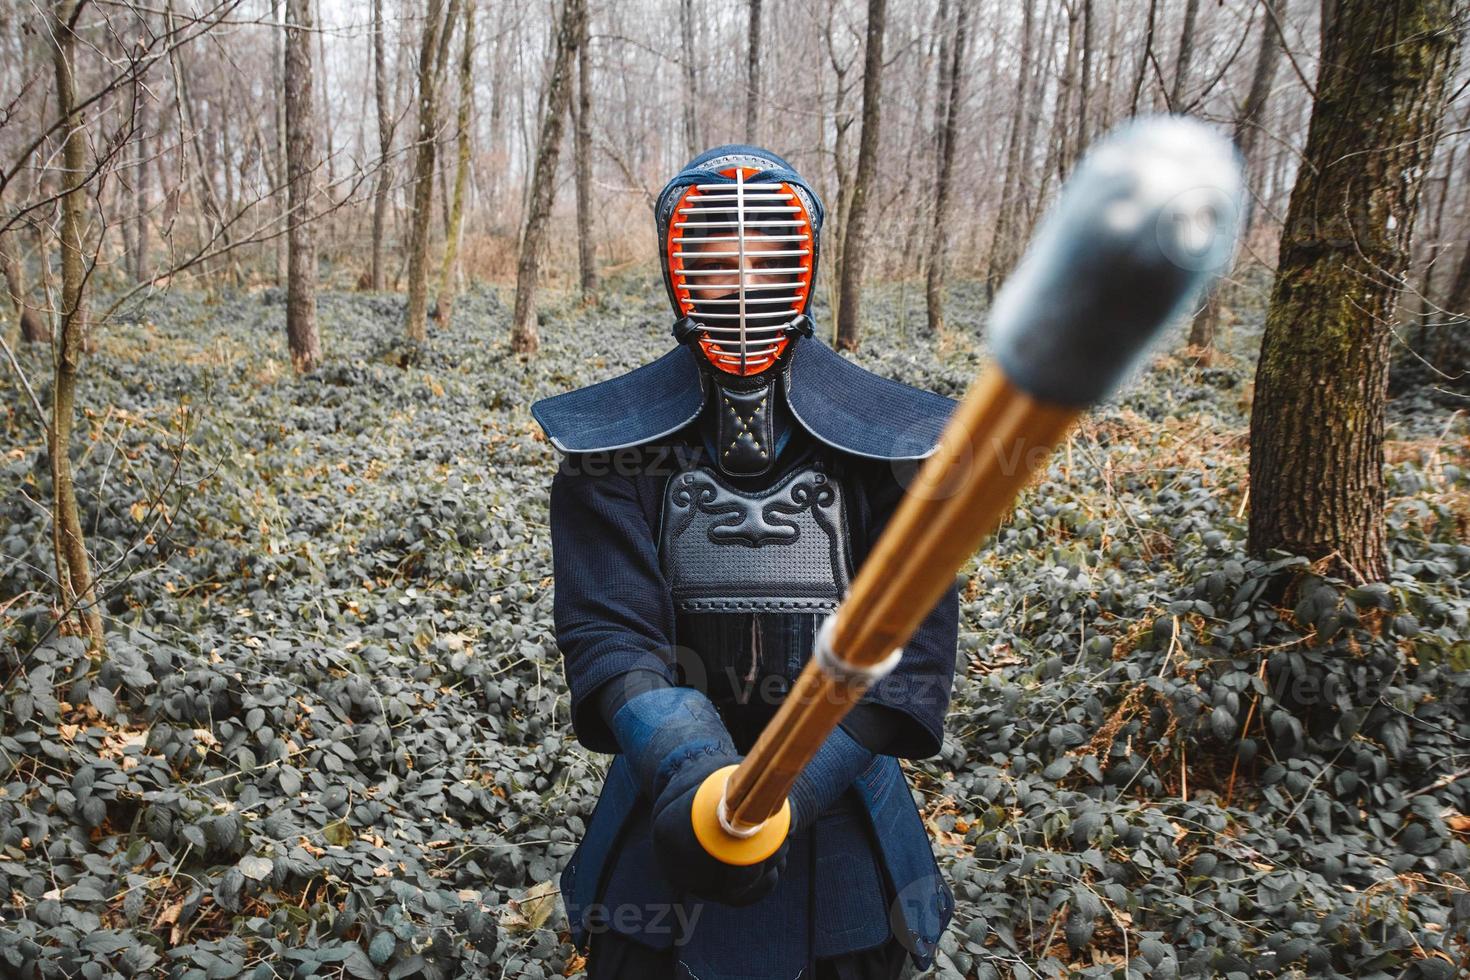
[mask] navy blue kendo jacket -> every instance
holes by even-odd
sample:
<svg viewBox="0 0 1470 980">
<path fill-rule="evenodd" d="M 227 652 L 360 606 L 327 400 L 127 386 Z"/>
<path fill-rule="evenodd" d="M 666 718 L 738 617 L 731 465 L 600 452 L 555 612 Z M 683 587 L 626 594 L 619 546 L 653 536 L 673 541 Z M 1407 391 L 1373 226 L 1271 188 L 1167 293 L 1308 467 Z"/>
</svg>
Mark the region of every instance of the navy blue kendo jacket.
<svg viewBox="0 0 1470 980">
<path fill-rule="evenodd" d="M 538 403 L 532 411 L 564 455 L 551 489 L 556 631 L 571 696 L 571 721 L 576 738 L 590 750 L 617 754 L 620 749 L 598 707 L 600 687 L 628 671 L 649 670 L 684 683 L 691 658 L 659 547 L 671 481 L 707 460 L 713 448 L 697 422 L 706 404 L 695 355 L 681 346 L 628 375 Z M 893 672 L 869 689 L 843 725 L 877 755 L 842 797 L 806 833 L 794 836 L 784 884 L 787 895 L 801 894 L 801 906 L 762 903 L 747 910 L 709 905 L 697 940 L 708 963 L 748 958 L 752 935 L 776 947 L 804 936 L 817 957 L 870 948 L 897 937 L 920 968 L 927 966 L 953 910 L 953 897 L 936 864 L 929 838 L 897 759 L 930 757 L 940 750 L 955 666 L 959 595 L 953 586 L 923 620 Z M 954 402 L 862 371 L 813 338 L 802 338 L 783 374 L 783 403 L 789 411 L 774 471 L 754 482 L 769 488 L 812 466 L 840 484 L 852 569 L 860 567 L 903 495 L 903 464 L 929 452 Z M 670 907 L 684 898 L 669 891 L 652 858 L 647 811 L 625 759 L 615 756 L 583 840 L 563 872 L 561 886 L 574 941 L 586 951 L 592 931 L 608 927 L 657 949 L 691 940 L 677 929 L 632 915 L 621 922 L 597 921 L 609 909 Z M 739 752 L 748 750 L 767 715 L 749 712 L 726 717 Z M 792 680 L 810 653 L 810 634 L 790 635 Z M 775 630 L 803 630 L 794 618 Z"/>
</svg>

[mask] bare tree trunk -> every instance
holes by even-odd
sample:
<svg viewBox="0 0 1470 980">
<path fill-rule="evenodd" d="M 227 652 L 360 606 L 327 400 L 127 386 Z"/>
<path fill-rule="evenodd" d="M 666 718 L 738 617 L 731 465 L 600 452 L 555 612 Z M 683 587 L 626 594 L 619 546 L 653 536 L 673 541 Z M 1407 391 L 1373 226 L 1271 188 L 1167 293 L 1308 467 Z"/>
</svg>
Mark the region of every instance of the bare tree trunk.
<svg viewBox="0 0 1470 980">
<path fill-rule="evenodd" d="M 851 201 L 852 168 L 850 162 L 848 135 L 854 120 L 851 114 L 846 111 L 849 88 L 847 77 L 851 69 L 851 61 L 845 63 L 838 57 L 833 28 L 833 5 L 828 4 L 824 36 L 829 59 L 835 78 L 833 118 L 834 139 L 833 154 L 836 185 L 835 219 L 832 223 L 829 282 L 841 282 L 844 257 L 845 238 Z M 840 295 L 831 297 L 830 306 L 834 324 L 840 320 Z"/>
<path fill-rule="evenodd" d="M 14 236 L 8 233 L 0 233 L 0 274 L 4 279 L 14 316 L 13 325 L 6 330 L 13 348 L 18 340 L 29 342 L 47 342 L 51 339 L 46 324 L 39 311 L 27 304 L 27 288 L 23 265 L 15 251 L 11 247 L 11 241 Z"/>
<path fill-rule="evenodd" d="M 357 122 L 352 128 L 352 160 L 357 161 L 365 161 L 367 157 L 367 124 L 370 94 L 369 85 L 360 85 L 358 95 L 358 107 L 354 117 Z M 370 60 L 372 52 L 370 43 L 368 52 Z M 353 222 L 355 225 L 355 214 Z"/>
<path fill-rule="evenodd" d="M 535 312 L 535 292 L 539 258 L 554 198 L 556 176 L 565 117 L 570 97 L 571 60 L 583 31 L 582 22 L 586 15 L 584 0 L 564 0 L 551 74 L 549 79 L 530 190 L 531 196 L 521 240 L 511 338 L 512 349 L 518 353 L 534 354 L 539 346 Z"/>
<path fill-rule="evenodd" d="M 1023 129 L 1027 122 L 1027 105 L 1030 98 L 1030 65 L 1033 43 L 1035 0 L 1025 0 L 1023 7 L 1023 23 L 1018 81 L 1019 88 L 1010 121 L 1000 206 L 987 264 L 986 298 L 992 298 L 999 285 L 1009 274 L 1017 256 L 1017 248 L 1014 242 L 1020 205 L 1021 156 L 1023 145 Z"/>
<path fill-rule="evenodd" d="M 1106 132 L 1112 130 L 1114 118 L 1113 93 L 1116 84 L 1119 80 L 1118 66 L 1120 53 L 1118 47 L 1120 14 L 1118 5 L 1107 5 L 1110 12 L 1106 61 L 1100 103 L 1100 119 L 1094 124 L 1092 132 Z"/>
<path fill-rule="evenodd" d="M 540 123 L 544 103 L 538 96 L 534 113 L 527 113 L 527 86 L 522 84 L 511 85 L 515 98 L 514 123 L 519 130 L 517 143 L 522 151 L 522 173 L 529 174 L 534 171 L 536 142 L 528 127 Z M 516 42 L 514 46 L 516 62 L 513 72 L 518 77 L 528 77 L 530 72 L 527 62 L 526 44 Z M 529 204 L 530 181 L 522 180 L 520 185 L 518 221 L 522 229 Z M 528 116 L 534 116 L 529 123 Z"/>
<path fill-rule="evenodd" d="M 448 175 L 448 153 L 439 153 L 436 147 L 436 163 L 438 174 L 438 181 L 439 193 L 437 197 L 440 209 L 441 222 L 440 226 L 442 235 L 448 235 L 451 218 L 451 207 L 452 189 Z M 441 83 L 439 87 L 440 96 L 442 101 L 444 90 Z"/>
<path fill-rule="evenodd" d="M 465 6 L 462 53 L 459 71 L 459 102 L 456 119 L 457 137 L 457 157 L 451 207 L 437 301 L 438 320 L 440 328 L 448 328 L 451 322 L 453 298 L 458 287 L 454 282 L 463 226 L 464 201 L 470 161 L 472 132 L 470 118 L 473 84 L 472 72 L 476 0 L 464 0 Z"/>
<path fill-rule="evenodd" d="M 1176 111 L 1183 105 L 1189 82 L 1189 76 L 1195 41 L 1195 28 L 1199 4 L 1199 0 L 1186 0 L 1186 5 L 1173 82 L 1169 98 L 1170 111 Z"/>
<path fill-rule="evenodd" d="M 1413 253 L 1422 249 L 1424 257 L 1422 263 L 1423 270 L 1416 296 L 1416 309 L 1412 315 L 1417 328 L 1410 346 L 1420 350 L 1426 347 L 1427 335 L 1435 314 L 1433 299 L 1436 293 L 1436 275 L 1441 264 L 1439 260 L 1450 244 L 1444 238 L 1444 216 L 1456 170 L 1458 145 L 1450 144 L 1442 177 L 1426 177 L 1423 193 L 1427 196 L 1430 192 L 1428 185 L 1438 184 L 1428 225 L 1411 250 L 1411 265 L 1420 265 Z M 1411 315 L 1405 310 L 1406 319 Z"/>
<path fill-rule="evenodd" d="M 9 298 L 13 317 L 3 332 L 6 343 L 11 350 L 19 345 L 23 337 L 26 309 L 24 300 L 25 292 L 24 279 L 20 264 L 10 248 L 8 234 L 0 231 L 0 277 L 4 278 L 6 294 Z"/>
<path fill-rule="evenodd" d="M 1255 168 L 1254 159 L 1260 120 L 1268 103 L 1281 45 L 1278 25 L 1286 13 L 1288 0 L 1265 0 L 1266 17 L 1250 90 L 1235 120 L 1234 139 L 1244 161 L 1248 188 Z M 1203 352 L 1200 359 L 1208 361 L 1215 344 L 1229 283 L 1221 280 L 1211 290 L 1204 307 L 1194 318 L 1191 324 L 1189 344 Z M 1245 212 L 1242 223 L 1242 239 L 1248 235 L 1254 216 L 1255 194 L 1248 191 L 1244 203 Z"/>
<path fill-rule="evenodd" d="M 1048 12 L 1042 24 L 1041 43 L 1039 47 L 1033 46 L 1033 58 L 1034 70 L 1030 80 L 1025 137 L 1021 152 L 1021 167 L 1017 173 L 1020 192 L 1013 215 L 1013 226 L 1010 238 L 1014 252 L 1010 264 L 1015 262 L 1022 242 L 1027 240 L 1045 196 L 1050 174 L 1049 169 L 1044 168 L 1038 173 L 1034 170 L 1035 150 L 1041 129 L 1046 81 L 1052 71 L 1057 24 Z"/>
<path fill-rule="evenodd" d="M 1094 46 L 1094 7 L 1093 0 L 1083 0 L 1082 23 L 1082 44 L 1080 77 L 1078 89 L 1078 105 L 1077 124 L 1075 128 L 1075 143 L 1072 155 L 1073 160 L 1080 159 L 1090 140 L 1089 113 L 1090 108 L 1093 52 Z"/>
<path fill-rule="evenodd" d="M 233 216 L 236 212 L 235 170 L 233 163 L 235 157 L 231 119 L 232 113 L 224 106 L 218 113 L 220 120 L 215 130 L 217 145 L 214 155 L 216 159 L 215 163 L 224 177 L 223 214 Z M 231 252 L 231 262 L 238 262 L 237 253 Z"/>
<path fill-rule="evenodd" d="M 1067 38 L 1066 59 L 1062 74 L 1059 80 L 1049 149 L 1050 163 L 1045 169 L 1050 173 L 1054 172 L 1060 180 L 1064 180 L 1070 171 L 1072 160 L 1071 155 L 1074 145 L 1072 134 L 1075 127 L 1074 104 L 1079 59 L 1078 26 L 1080 11 L 1074 4 L 1074 0 L 1064 0 L 1067 23 Z"/>
<path fill-rule="evenodd" d="M 950 87 L 948 74 L 951 66 L 951 26 L 948 0 L 940 0 L 935 13 L 926 50 L 918 64 L 925 73 L 931 64 L 935 66 L 934 100 L 929 141 L 914 138 L 907 142 L 901 171 L 900 199 L 919 202 L 919 206 L 909 209 L 898 252 L 898 274 L 903 280 L 915 275 L 926 277 L 934 255 L 926 246 L 931 246 L 940 168 L 943 155 L 946 108 Z M 922 82 L 917 86 L 919 97 L 913 115 L 914 120 L 922 119 L 929 110 L 930 85 Z M 933 180 L 924 182 L 926 157 L 933 157 Z M 906 303 L 900 311 L 900 329 L 907 335 Z M 889 249 L 897 235 L 896 222 L 890 222 Z"/>
<path fill-rule="evenodd" d="M 399 291 L 407 266 L 411 221 L 412 183 L 401 183 L 397 187 L 390 184 L 389 207 L 392 228 L 385 230 L 385 237 L 392 240 L 396 246 L 391 269 L 385 268 L 388 289 Z M 413 56 L 414 43 L 409 30 L 399 29 L 393 81 L 393 113 L 396 121 L 399 112 L 413 97 L 413 72 L 407 69 Z M 410 144 L 411 150 L 416 144 Z"/>
<path fill-rule="evenodd" d="M 116 99 L 116 121 L 110 124 L 118 135 L 126 134 L 125 139 L 131 146 L 131 155 L 128 169 L 134 172 L 142 166 L 143 153 L 140 136 L 139 113 L 143 92 L 139 73 L 132 78 L 126 99 Z M 137 182 L 135 176 L 131 181 L 121 180 L 104 187 L 103 192 L 110 195 L 110 200 L 96 202 L 102 214 L 119 214 L 126 210 L 129 215 L 136 214 L 132 198 Z M 136 283 L 137 258 L 136 223 L 127 217 L 118 221 L 123 251 L 123 275 Z M 126 51 L 120 38 L 116 34 L 109 39 L 107 47 L 110 56 L 119 63 L 132 57 L 132 53 Z M 0 15 L 0 31 L 4 28 L 3 15 Z M 146 25 L 140 24 L 140 30 L 146 30 Z"/>
<path fill-rule="evenodd" d="M 1129 105 L 1129 116 L 1135 115 L 1138 110 L 1138 103 L 1146 75 L 1153 55 L 1152 51 L 1157 19 L 1157 11 L 1160 0 L 1149 0 L 1149 4 L 1146 22 L 1144 43 L 1141 48 Z"/>
<path fill-rule="evenodd" d="M 218 159 L 218 165 L 224 177 L 223 215 L 227 217 L 225 224 L 237 213 L 237 198 L 235 182 L 235 150 L 232 138 L 234 131 L 231 121 L 234 114 L 227 105 L 218 108 L 219 122 L 215 129 L 218 146 L 215 154 Z M 233 281 L 237 287 L 244 284 L 245 277 L 241 267 L 241 252 L 236 249 L 230 249 L 227 255 Z"/>
<path fill-rule="evenodd" d="M 187 140 L 193 152 L 195 172 L 203 217 L 207 220 L 207 230 L 202 234 L 205 241 L 217 235 L 228 250 L 232 243 L 232 234 L 225 223 L 223 211 L 212 176 L 216 171 L 205 156 L 208 142 L 197 125 L 195 113 L 196 103 L 190 91 L 190 78 L 189 65 L 180 49 L 175 46 L 169 49 L 178 89 L 177 102 L 182 127 L 181 140 Z M 178 30 L 171 0 L 166 12 L 167 29 L 172 33 Z M 208 265 L 202 261 L 199 267 L 202 275 Z"/>
<path fill-rule="evenodd" d="M 868 197 L 874 177 L 879 138 L 882 66 L 886 10 L 886 0 L 868 0 L 867 34 L 865 48 L 862 125 L 857 166 L 846 230 L 841 281 L 837 341 L 839 349 L 858 350 L 861 338 L 861 290 L 866 254 L 866 228 L 869 205 Z"/>
<path fill-rule="evenodd" d="M 320 221 L 321 226 L 318 241 L 319 250 L 324 251 L 330 261 L 339 254 L 337 239 L 337 215 L 335 201 L 336 131 L 334 124 L 331 100 L 333 89 L 329 77 L 329 68 L 325 45 L 325 32 L 318 32 L 316 36 L 320 68 L 319 72 L 320 114 L 325 141 L 325 152 L 323 162 L 326 173 L 325 185 L 320 188 L 326 198 L 326 207 Z M 316 22 L 322 23 L 321 0 L 313 0 L 316 12 Z"/>
<path fill-rule="evenodd" d="M 149 108 L 146 96 L 141 96 L 138 108 L 136 168 L 133 187 L 134 258 L 133 277 L 136 282 L 145 282 L 152 278 L 151 245 L 151 228 L 148 215 L 150 204 L 150 176 L 153 171 L 148 158 L 149 150 L 147 133 L 150 123 Z"/>
<path fill-rule="evenodd" d="M 1260 45 L 1249 91 L 1234 124 L 1234 140 L 1245 162 L 1247 180 L 1251 181 L 1258 164 L 1256 154 L 1260 125 L 1270 99 L 1276 70 L 1283 44 L 1279 27 L 1286 17 L 1289 0 L 1264 0 L 1265 15 Z M 1247 193 L 1242 228 L 1242 238 L 1249 234 L 1255 214 L 1255 195 Z"/>
<path fill-rule="evenodd" d="M 390 159 L 393 128 L 386 73 L 385 38 L 386 27 L 382 13 L 383 0 L 372 0 L 374 82 L 380 161 L 374 193 L 371 264 L 371 289 L 381 293 L 386 287 L 386 272 L 384 264 L 384 237 L 392 170 Z"/>
<path fill-rule="evenodd" d="M 1462 253 L 1455 276 L 1451 283 L 1444 305 L 1446 312 L 1463 324 L 1470 326 L 1470 245 L 1467 245 Z"/>
<path fill-rule="evenodd" d="M 131 232 L 128 236 L 130 249 L 130 266 L 128 271 L 134 282 L 143 282 L 151 276 L 151 266 L 149 257 L 148 184 L 151 171 L 147 137 L 150 123 L 148 95 L 140 72 L 134 76 L 131 95 L 132 127 L 134 138 L 132 202 Z M 135 49 L 133 57 L 137 61 L 143 60 L 145 53 L 141 44 Z M 141 27 L 146 28 L 145 14 L 140 13 Z"/>
<path fill-rule="evenodd" d="M 693 33 L 692 0 L 680 0 L 679 10 L 685 84 L 683 96 L 683 121 L 687 156 L 691 158 L 701 151 L 696 107 L 699 100 L 697 65 L 698 56 L 695 47 Z"/>
<path fill-rule="evenodd" d="M 591 90 L 589 44 L 589 18 L 585 13 L 581 20 L 581 33 L 577 42 L 578 95 L 574 114 L 575 128 L 575 175 L 581 298 L 584 304 L 594 303 L 598 287 L 592 226 L 591 165 Z M 685 54 L 687 59 L 692 54 L 686 47 Z"/>
<path fill-rule="evenodd" d="M 1324 10 L 1323 48 L 1304 159 L 1291 199 L 1256 378 L 1250 433 L 1250 552 L 1261 557 L 1276 549 L 1322 561 L 1328 573 L 1362 581 L 1385 581 L 1389 572 L 1384 523 L 1383 437 L 1392 322 L 1408 255 L 1423 170 L 1432 154 L 1459 38 L 1454 0 L 1402 0 L 1394 5 L 1342 1 Z"/>
<path fill-rule="evenodd" d="M 969 6 L 962 0 L 957 5 L 950 66 L 944 74 L 949 87 L 945 99 L 945 113 L 931 239 L 930 258 L 926 279 L 926 304 L 928 328 L 931 334 L 937 334 L 944 329 L 943 300 L 942 294 L 946 269 L 947 247 L 950 237 L 949 218 L 954 151 L 957 139 L 959 106 L 961 99 L 961 81 L 965 60 Z"/>
<path fill-rule="evenodd" d="M 287 337 L 292 366 L 299 375 L 309 372 L 318 366 L 321 354 L 316 318 L 316 271 L 317 257 L 314 230 L 309 217 L 315 179 L 315 127 L 311 54 L 312 26 L 310 0 L 287 0 L 285 36 L 285 96 L 286 156 L 289 214 L 287 296 Z"/>
<path fill-rule="evenodd" d="M 1211 363 L 1219 323 L 1223 308 L 1224 282 L 1216 282 L 1211 288 L 1204 305 L 1193 317 L 1188 340 L 1190 347 L 1196 349 L 1198 359 L 1201 364 Z"/>
<path fill-rule="evenodd" d="M 275 101 L 274 124 L 274 142 L 277 182 L 274 192 L 280 211 L 281 220 L 288 230 L 293 220 L 289 203 L 287 137 L 285 98 Z M 272 31 L 272 70 L 274 91 L 285 92 L 284 74 L 286 53 L 285 48 L 286 31 L 281 16 L 282 0 L 272 0 L 271 9 L 272 23 L 281 25 L 281 29 Z M 278 286 L 289 284 L 289 244 L 290 236 L 289 232 L 276 237 L 276 277 Z"/>
<path fill-rule="evenodd" d="M 757 138 L 760 92 L 761 16 L 762 10 L 762 0 L 749 0 L 747 62 L 747 97 L 744 138 L 747 143 L 754 144 Z"/>
<path fill-rule="evenodd" d="M 418 78 L 418 103 L 419 125 L 413 180 L 413 199 L 408 266 L 408 301 L 406 317 L 406 337 L 411 344 L 423 344 L 427 338 L 427 309 L 429 246 L 437 131 L 437 97 L 434 60 L 441 29 L 447 33 L 453 25 L 443 15 L 443 0 L 427 0 L 426 15 L 421 39 Z"/>
<path fill-rule="evenodd" d="M 486 206 L 493 227 L 501 223 L 501 194 L 503 162 L 508 161 L 509 155 L 504 148 L 506 144 L 503 134 L 506 105 L 507 73 L 509 59 L 504 48 L 510 43 L 508 31 L 496 31 L 489 125 L 489 145 L 495 149 L 487 170 Z"/>
<path fill-rule="evenodd" d="M 87 172 L 85 118 L 77 107 L 74 56 L 77 39 L 73 29 L 78 10 L 75 0 L 58 0 L 50 27 L 53 39 L 53 60 L 58 110 L 66 125 L 61 138 L 63 161 L 60 240 L 62 274 L 61 317 L 48 439 L 53 483 L 53 542 L 58 580 L 62 588 L 63 606 L 75 605 L 82 629 L 94 654 L 103 654 L 103 628 L 78 510 L 69 449 L 74 424 L 76 384 L 88 325 L 83 292 L 87 276 L 82 242 L 84 187 Z"/>
<path fill-rule="evenodd" d="M 951 49 L 951 25 L 949 11 L 949 0 L 939 0 L 933 24 L 933 34 L 938 40 L 938 55 L 934 58 L 932 42 L 926 58 L 933 57 L 936 67 L 935 99 L 932 125 L 934 137 L 932 143 L 936 169 L 936 193 L 938 184 L 938 171 L 941 167 L 946 135 L 945 129 L 951 85 L 950 70 L 952 66 Z"/>
</svg>

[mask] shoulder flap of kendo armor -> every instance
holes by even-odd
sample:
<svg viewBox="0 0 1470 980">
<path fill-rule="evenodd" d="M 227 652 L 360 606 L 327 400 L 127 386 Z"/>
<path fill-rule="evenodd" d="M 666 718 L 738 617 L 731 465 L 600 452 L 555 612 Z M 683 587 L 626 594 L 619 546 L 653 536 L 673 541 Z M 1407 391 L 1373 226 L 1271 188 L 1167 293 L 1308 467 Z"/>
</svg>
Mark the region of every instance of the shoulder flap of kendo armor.
<svg viewBox="0 0 1470 980">
<path fill-rule="evenodd" d="M 799 424 L 820 441 L 853 455 L 888 460 L 923 459 L 934 452 L 944 427 L 958 403 L 953 399 L 872 373 L 846 359 L 813 336 L 800 338 L 783 373 L 788 406 Z"/>
<path fill-rule="evenodd" d="M 531 405 L 531 413 L 556 448 L 567 453 L 607 451 L 642 445 L 671 434 L 697 418 L 705 402 L 704 381 L 694 351 L 682 344 L 655 360 L 627 373 L 596 384 L 539 400 Z"/>
<path fill-rule="evenodd" d="M 852 455 L 887 460 L 921 459 L 931 454 L 957 402 L 949 398 L 875 374 L 843 358 L 815 337 L 802 336 L 782 371 L 787 404 L 799 425 L 820 441 Z M 697 419 L 707 398 L 705 380 L 695 352 L 681 343 L 656 360 L 618 377 L 534 402 L 530 412 L 557 450 L 568 453 L 609 451 L 651 443 L 677 431 Z"/>
</svg>

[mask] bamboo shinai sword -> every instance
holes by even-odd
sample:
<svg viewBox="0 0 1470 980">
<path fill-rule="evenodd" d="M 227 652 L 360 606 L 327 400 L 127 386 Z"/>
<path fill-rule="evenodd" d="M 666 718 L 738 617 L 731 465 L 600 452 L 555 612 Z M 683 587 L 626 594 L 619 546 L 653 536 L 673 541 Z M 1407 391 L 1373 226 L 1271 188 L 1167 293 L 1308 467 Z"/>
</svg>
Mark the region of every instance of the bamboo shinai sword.
<svg viewBox="0 0 1470 980">
<path fill-rule="evenodd" d="M 1241 170 L 1233 146 L 1205 126 L 1181 117 L 1156 117 L 1127 124 L 1088 151 L 993 305 L 988 322 L 993 361 L 968 391 L 835 612 L 823 622 L 811 658 L 744 761 L 711 774 L 696 793 L 692 817 L 697 838 L 710 854 L 730 865 L 753 865 L 774 853 L 789 832 L 789 791 L 801 771 L 853 704 L 896 665 L 909 638 L 1081 413 L 1104 399 L 1137 365 L 1162 327 L 1188 308 L 1230 259 L 1241 206 Z"/>
</svg>

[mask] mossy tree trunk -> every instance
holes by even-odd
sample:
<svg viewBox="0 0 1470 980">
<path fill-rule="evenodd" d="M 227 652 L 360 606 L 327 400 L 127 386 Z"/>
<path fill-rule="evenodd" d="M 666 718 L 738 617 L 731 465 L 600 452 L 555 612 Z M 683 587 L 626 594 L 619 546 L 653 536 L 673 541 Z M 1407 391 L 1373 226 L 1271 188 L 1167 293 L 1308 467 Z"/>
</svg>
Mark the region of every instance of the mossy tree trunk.
<svg viewBox="0 0 1470 980">
<path fill-rule="evenodd" d="M 1388 573 L 1384 523 L 1383 436 L 1391 325 L 1404 275 L 1422 175 L 1432 153 L 1458 38 L 1454 0 L 1401 0 L 1397 3 L 1342 0 L 1324 7 L 1323 50 L 1304 160 L 1291 197 L 1257 373 L 1251 424 L 1249 547 L 1256 556 L 1277 549 L 1323 561 L 1328 572 L 1363 581 L 1384 580 Z"/>
<path fill-rule="evenodd" d="M 83 250 L 85 183 L 87 172 L 85 118 L 76 104 L 75 52 L 77 38 L 74 30 L 79 8 L 75 0 L 61 0 L 55 5 L 50 26 L 58 111 L 65 123 L 62 132 L 61 216 L 60 237 L 62 287 L 48 445 L 53 479 L 53 547 L 63 606 L 74 606 L 94 654 L 103 653 L 103 629 L 78 509 L 70 457 L 70 447 L 74 424 L 76 387 L 87 327 L 84 287 L 89 272 Z"/>
</svg>

